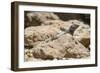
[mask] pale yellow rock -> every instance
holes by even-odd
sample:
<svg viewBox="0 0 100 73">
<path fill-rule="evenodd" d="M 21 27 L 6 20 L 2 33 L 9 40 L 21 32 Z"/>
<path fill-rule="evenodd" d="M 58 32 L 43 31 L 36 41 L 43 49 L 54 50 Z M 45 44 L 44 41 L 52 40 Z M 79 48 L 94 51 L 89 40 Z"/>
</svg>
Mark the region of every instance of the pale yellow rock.
<svg viewBox="0 0 100 73">
<path fill-rule="evenodd" d="M 66 22 L 58 23 L 58 20 L 56 24 L 56 21 L 55 24 L 43 26 L 29 27 L 28 26 L 25 30 L 24 37 L 25 35 L 25 40 L 26 42 L 24 43 L 28 45 L 29 43 L 30 45 L 35 42 L 40 41 L 44 41 L 50 39 L 50 40 L 58 37 L 64 34 L 65 32 L 66 34 L 71 26 L 72 25 Z"/>
<path fill-rule="evenodd" d="M 71 58 L 80 58 L 87 57 L 91 54 L 89 54 L 89 50 L 82 45 L 82 44 L 75 40 L 73 38 L 70 34 L 66 34 L 53 41 L 50 41 L 46 43 L 47 42 L 42 42 L 36 45 L 37 46 L 33 48 L 33 53 L 34 57 L 44 59 L 55 59 L 56 57 L 56 59 Z"/>
<path fill-rule="evenodd" d="M 26 15 L 27 20 L 26 18 L 25 23 L 25 28 L 31 26 L 37 26 L 42 25 L 40 24 L 46 22 L 44 21 L 55 20 L 59 20 L 59 17 L 55 14 L 51 12 L 28 12 Z"/>
<path fill-rule="evenodd" d="M 87 49 L 90 44 L 91 43 L 87 43 L 90 41 L 90 29 L 89 25 L 87 25 L 80 21 L 76 20 L 65 21 L 59 20 L 49 20 L 47 21 L 46 21 L 39 26 L 33 26 L 25 28 L 24 36 L 25 44 L 24 42 L 25 49 L 27 46 L 27 49 L 31 49 L 31 52 L 28 52 L 27 55 L 25 55 L 27 61 L 31 61 L 34 60 L 32 61 L 40 60 L 38 61 L 45 60 L 51 60 L 60 59 L 64 60 L 62 59 L 77 58 L 86 58 L 90 56 L 90 51 Z M 32 55 L 31 56 L 31 57 L 28 56 Z M 33 60 L 32 58 L 33 56 Z"/>
</svg>

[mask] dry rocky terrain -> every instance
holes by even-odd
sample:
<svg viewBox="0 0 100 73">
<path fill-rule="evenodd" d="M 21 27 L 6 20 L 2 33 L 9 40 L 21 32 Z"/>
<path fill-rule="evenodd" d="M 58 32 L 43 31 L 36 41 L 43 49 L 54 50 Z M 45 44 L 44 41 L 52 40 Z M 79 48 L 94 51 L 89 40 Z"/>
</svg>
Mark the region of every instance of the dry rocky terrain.
<svg viewBox="0 0 100 73">
<path fill-rule="evenodd" d="M 24 39 L 25 55 L 25 61 L 33 61 L 50 60 L 65 60 L 73 58 L 73 59 L 77 59 L 86 58 L 90 56 L 90 28 L 89 24 L 85 24 L 84 22 L 77 20 L 73 19 L 67 20 L 61 20 L 59 16 L 57 14 L 46 12 L 27 12 L 25 16 L 25 22 Z"/>
</svg>

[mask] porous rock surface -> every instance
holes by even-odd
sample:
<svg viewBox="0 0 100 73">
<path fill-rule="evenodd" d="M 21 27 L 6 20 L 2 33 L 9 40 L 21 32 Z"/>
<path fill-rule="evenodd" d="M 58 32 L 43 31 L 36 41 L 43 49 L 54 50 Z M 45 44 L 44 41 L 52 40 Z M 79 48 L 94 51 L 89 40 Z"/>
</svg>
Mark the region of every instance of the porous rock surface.
<svg viewBox="0 0 100 73">
<path fill-rule="evenodd" d="M 59 60 L 74 58 L 85 58 L 90 56 L 90 52 L 89 48 L 90 42 L 90 26 L 86 24 L 85 25 L 82 21 L 74 20 L 64 21 L 59 19 L 59 17 L 53 13 L 49 13 L 43 12 L 42 13 L 38 12 L 33 12 L 35 13 L 31 13 L 27 14 L 29 21 L 32 22 L 32 21 L 34 22 L 32 18 L 33 18 L 39 22 L 39 24 L 40 25 L 36 26 L 33 25 L 37 23 L 31 23 L 33 24 L 29 25 L 25 28 L 24 34 L 24 38 L 25 54 L 25 61 L 35 61 L 48 60 L 52 60 L 57 59 L 57 60 L 61 59 Z"/>
<path fill-rule="evenodd" d="M 55 20 L 59 20 L 59 18 L 56 14 L 49 12 L 36 12 L 32 13 L 30 12 L 26 14 L 26 18 L 27 18 L 26 22 L 25 27 L 33 26 L 42 25 L 40 24 L 46 22 L 44 21 Z"/>
</svg>

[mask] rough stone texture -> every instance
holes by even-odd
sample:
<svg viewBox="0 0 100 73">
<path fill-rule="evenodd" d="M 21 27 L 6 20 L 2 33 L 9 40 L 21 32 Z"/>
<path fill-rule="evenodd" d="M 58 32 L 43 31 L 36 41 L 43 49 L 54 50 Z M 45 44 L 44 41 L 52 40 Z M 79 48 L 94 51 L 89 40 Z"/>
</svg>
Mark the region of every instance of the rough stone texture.
<svg viewBox="0 0 100 73">
<path fill-rule="evenodd" d="M 60 30 L 60 26 L 54 25 L 49 25 L 45 26 L 39 26 L 33 27 L 29 27 L 25 29 L 25 44 L 29 44 L 32 45 L 30 44 L 38 41 L 43 41 L 49 38 L 51 38 L 52 39 L 57 37 L 57 35 L 61 33 L 62 32 L 64 32 Z M 62 27 L 61 26 L 61 28 L 62 28 Z M 65 27 L 64 26 L 64 28 L 65 28 Z"/>
<path fill-rule="evenodd" d="M 26 22 L 25 27 L 25 28 L 31 26 L 37 26 L 42 25 L 40 24 L 46 22 L 44 21 L 55 20 L 59 20 L 59 18 L 56 14 L 52 13 L 44 12 L 30 12 L 26 14 L 26 18 L 28 18 L 24 21 Z"/>
<path fill-rule="evenodd" d="M 38 50 L 38 54 L 41 54 L 39 58 L 43 58 L 42 57 L 43 54 L 43 57 L 47 58 L 44 56 L 50 56 L 51 59 L 51 57 L 54 58 L 60 59 L 65 58 L 78 58 L 85 57 L 89 56 L 89 50 L 82 45 L 82 44 L 75 40 L 73 38 L 70 34 L 66 34 L 64 35 L 63 35 L 57 39 L 46 43 L 39 44 L 34 48 L 33 49 L 34 52 Z M 39 53 L 39 52 L 40 49 L 40 52 L 43 52 L 41 53 Z"/>
<path fill-rule="evenodd" d="M 90 26 L 86 24 L 81 21 L 77 20 L 72 20 L 66 21 L 60 20 L 58 16 L 53 13 L 39 12 L 36 12 L 32 13 L 28 13 L 27 16 L 28 20 L 29 18 L 28 25 L 29 23 L 28 27 L 27 25 L 25 26 L 24 37 L 25 54 L 25 61 L 34 61 L 51 60 L 60 60 L 58 59 L 64 60 L 72 58 L 76 59 L 77 58 L 85 58 L 90 56 L 90 52 L 89 48 L 90 44 Z"/>
<path fill-rule="evenodd" d="M 50 21 L 46 22 L 46 27 L 45 25 L 33 27 L 27 27 L 25 30 L 25 45 L 31 45 L 35 42 L 39 41 L 50 40 L 57 38 L 65 33 L 73 33 L 76 28 L 74 28 L 74 26 L 78 26 L 69 22 L 66 22 L 57 20 L 55 21 Z M 73 29 L 72 27 L 73 26 Z"/>
<path fill-rule="evenodd" d="M 32 50 L 26 49 L 25 49 L 24 53 L 25 51 L 25 61 L 32 61 L 32 60 L 34 57 L 32 53 Z"/>
<path fill-rule="evenodd" d="M 31 53 L 36 58 L 45 60 L 50 59 L 48 60 L 57 59 L 61 59 L 66 58 L 64 59 L 73 58 L 84 58 L 90 55 L 89 50 L 82 45 L 82 44 L 77 41 L 73 39 L 72 35 L 71 35 L 67 33 L 67 34 L 60 36 L 59 38 L 52 41 L 47 42 L 43 41 L 44 42 L 38 42 L 38 44 L 33 47 Z"/>
</svg>

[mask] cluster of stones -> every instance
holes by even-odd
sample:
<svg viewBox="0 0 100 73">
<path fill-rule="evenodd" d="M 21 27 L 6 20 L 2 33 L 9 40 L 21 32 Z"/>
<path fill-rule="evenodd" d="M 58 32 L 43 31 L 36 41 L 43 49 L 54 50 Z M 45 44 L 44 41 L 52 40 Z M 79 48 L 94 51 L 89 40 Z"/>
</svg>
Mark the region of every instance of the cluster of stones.
<svg viewBox="0 0 100 73">
<path fill-rule="evenodd" d="M 74 20 L 64 21 L 60 19 L 57 15 L 53 13 L 41 12 L 30 12 L 26 14 L 27 21 L 26 19 L 25 23 L 24 38 L 25 54 L 25 61 L 32 61 L 49 60 L 60 60 L 74 58 L 86 58 L 90 56 L 90 47 L 89 49 L 90 43 L 90 26 L 87 24 L 83 23 L 83 22 L 78 20 Z"/>
</svg>

